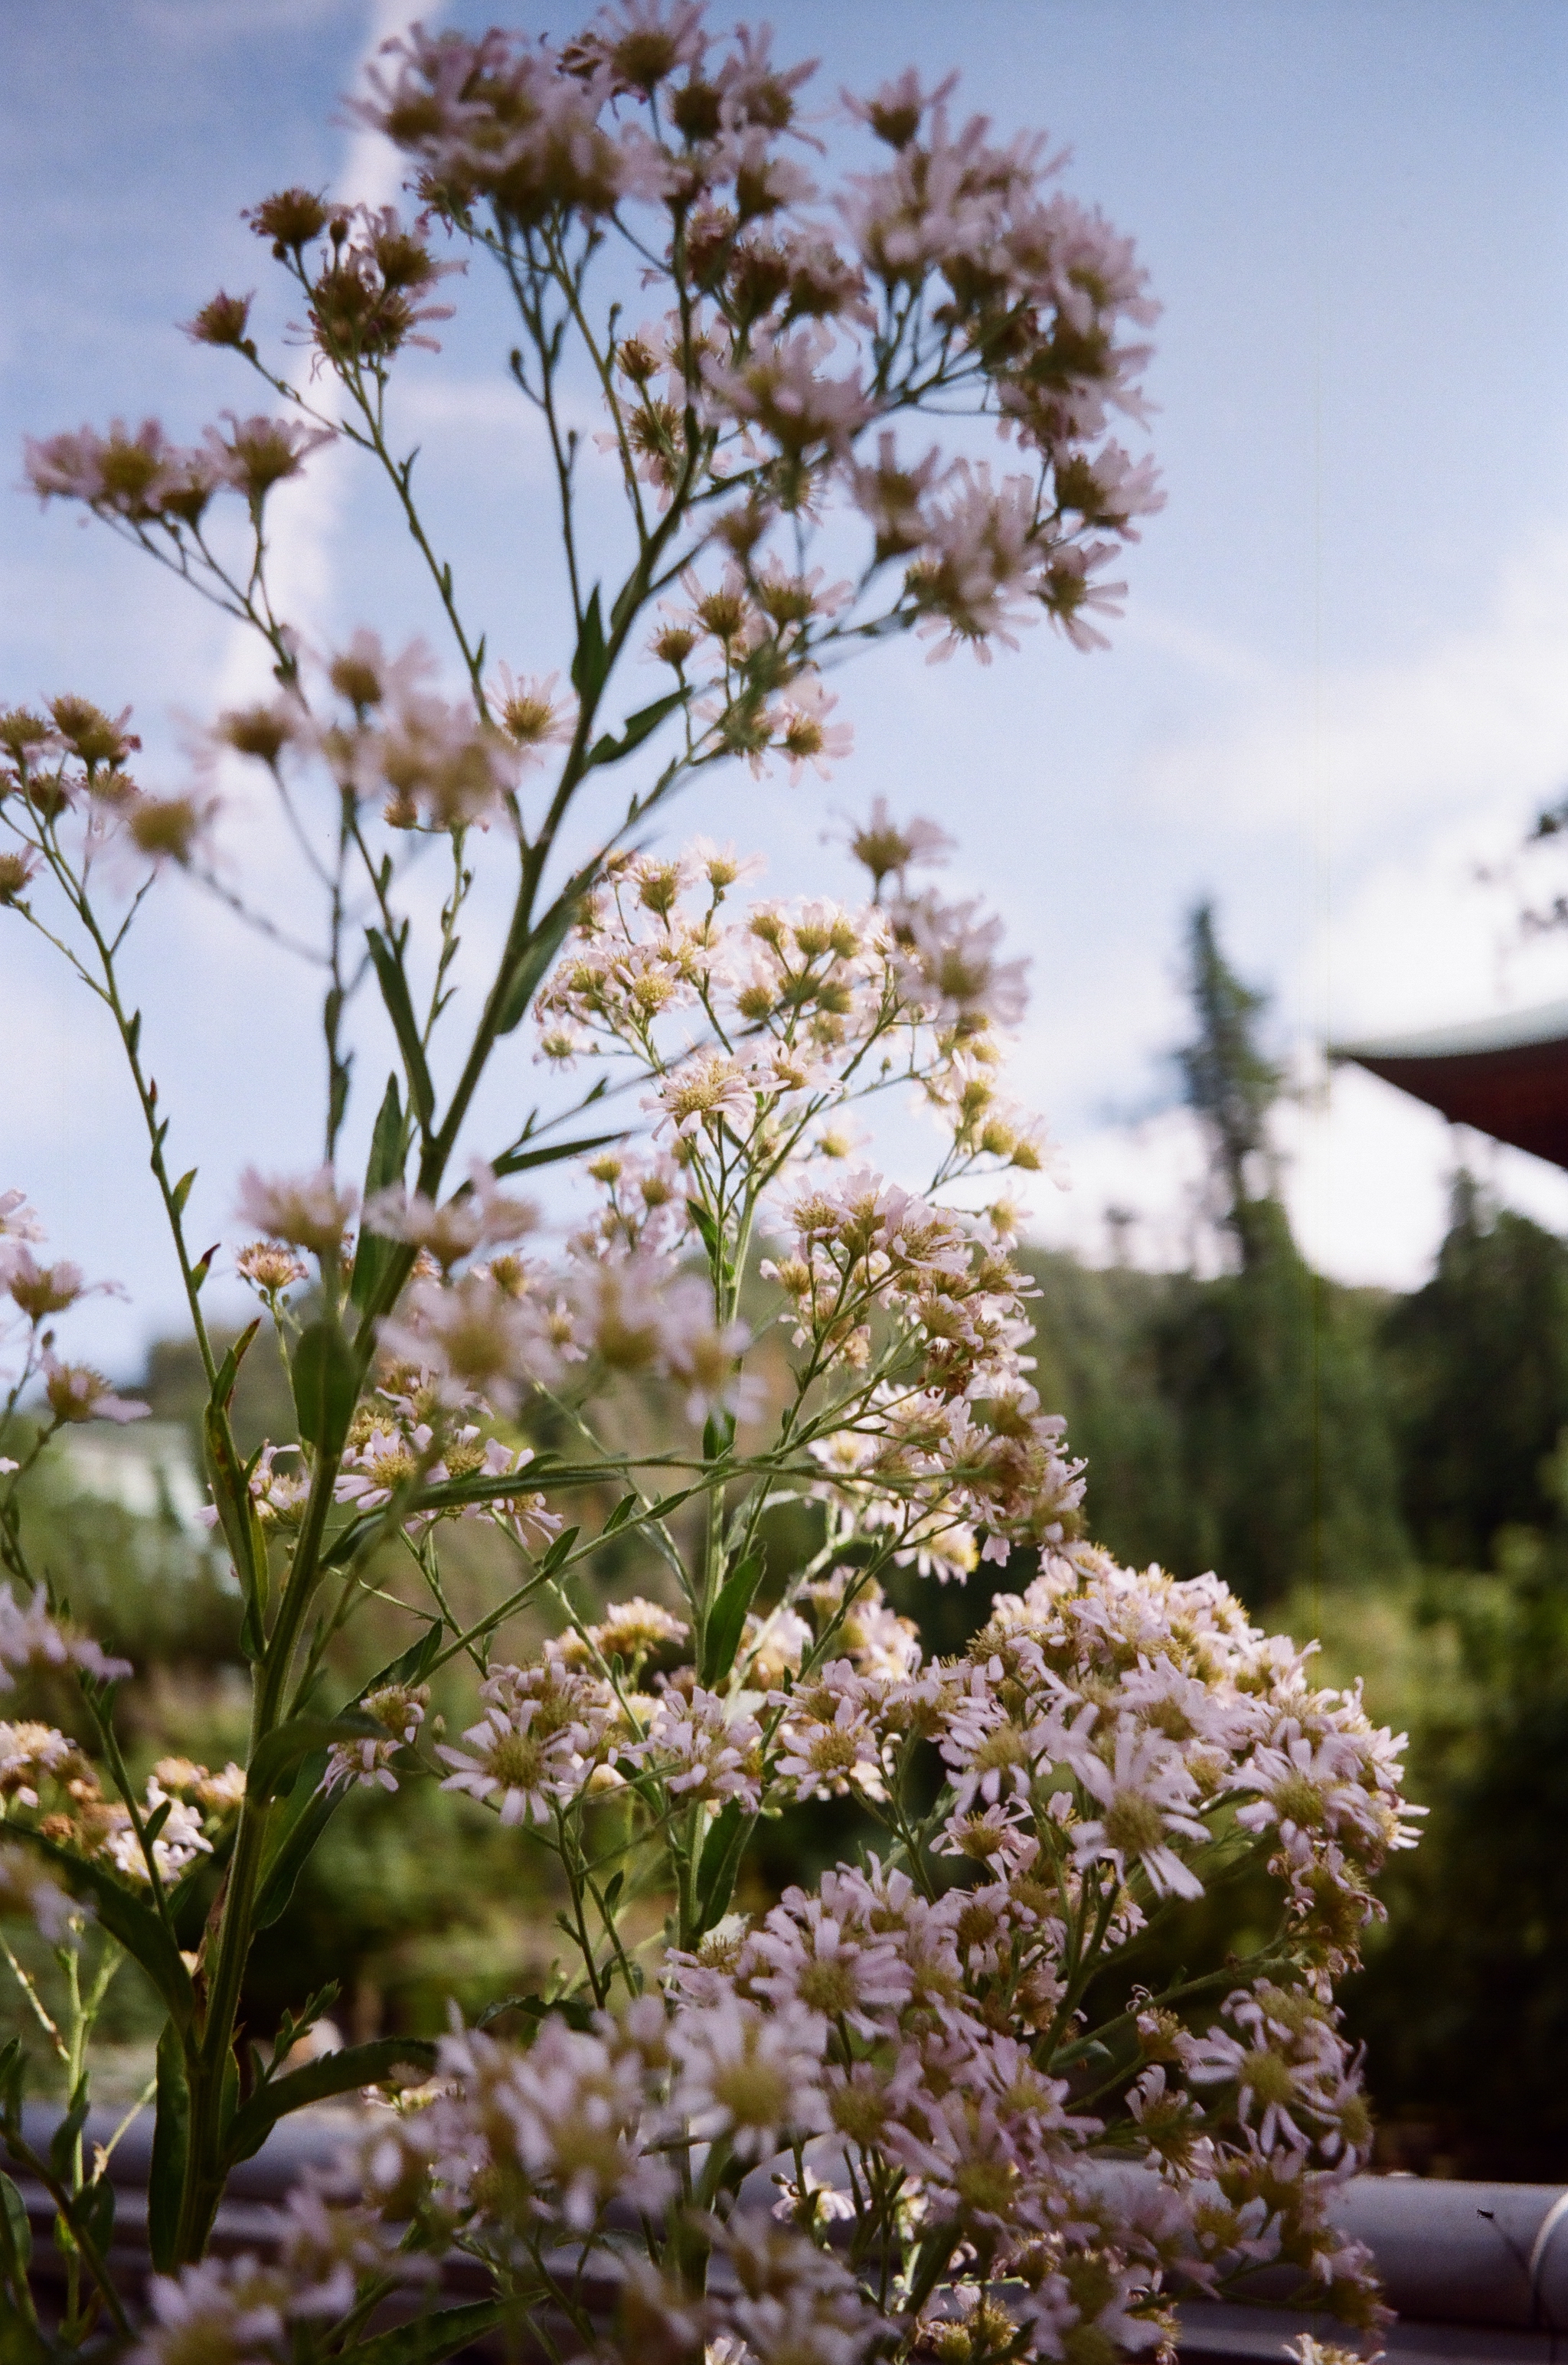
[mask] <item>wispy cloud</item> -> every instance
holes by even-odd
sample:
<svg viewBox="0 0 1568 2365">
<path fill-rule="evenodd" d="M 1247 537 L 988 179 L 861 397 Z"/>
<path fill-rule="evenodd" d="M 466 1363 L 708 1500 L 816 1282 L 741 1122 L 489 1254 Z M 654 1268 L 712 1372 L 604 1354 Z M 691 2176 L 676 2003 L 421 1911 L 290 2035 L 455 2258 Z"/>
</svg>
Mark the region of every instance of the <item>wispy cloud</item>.
<svg viewBox="0 0 1568 2365">
<path fill-rule="evenodd" d="M 1294 827 L 1316 808 L 1322 812 L 1337 857 L 1356 859 L 1390 836 L 1448 816 L 1510 808 L 1546 794 L 1562 779 L 1568 752 L 1568 526 L 1554 521 L 1504 565 L 1472 623 L 1445 633 L 1406 661 L 1271 681 L 1219 733 L 1202 732 L 1154 753 L 1147 768 L 1148 789 L 1171 812 L 1210 811 L 1243 833 Z"/>
<path fill-rule="evenodd" d="M 275 506 L 269 572 L 278 611 L 290 617 L 308 637 L 319 637 L 330 621 L 337 581 L 333 553 L 343 528 L 348 498 L 348 476 L 354 455 L 340 444 L 318 454 L 287 499 Z M 355 122 L 348 132 L 332 191 L 340 201 L 377 207 L 396 201 L 407 171 L 406 159 L 373 127 Z M 265 654 L 248 627 L 236 626 L 220 674 L 219 697 L 228 701 L 252 690 L 267 671 Z M 364 40 L 352 80 L 356 85 L 385 43 L 407 28 L 409 0 L 372 0 Z M 424 23 L 433 28 L 445 11 L 442 0 L 422 10 Z"/>
</svg>

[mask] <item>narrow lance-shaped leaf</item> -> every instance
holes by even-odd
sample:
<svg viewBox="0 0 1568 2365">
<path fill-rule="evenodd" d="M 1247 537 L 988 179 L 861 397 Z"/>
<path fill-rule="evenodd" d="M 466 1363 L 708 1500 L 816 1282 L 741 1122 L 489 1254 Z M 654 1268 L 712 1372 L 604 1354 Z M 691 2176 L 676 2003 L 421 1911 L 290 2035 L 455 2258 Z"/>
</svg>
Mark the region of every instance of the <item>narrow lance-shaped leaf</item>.
<svg viewBox="0 0 1568 2365">
<path fill-rule="evenodd" d="M 135 1958 L 151 1980 L 179 2027 L 188 2026 L 196 2005 L 191 1980 L 174 1941 L 155 1910 L 132 1892 L 105 1863 L 81 1857 L 39 1832 L 18 1824 L 7 1826 L 7 1835 L 35 1848 L 58 1868 L 71 1892 L 92 1905 L 102 1926 Z"/>
<path fill-rule="evenodd" d="M 610 668 L 603 628 L 599 586 L 595 585 L 584 613 L 578 640 L 570 668 L 571 683 L 585 704 L 592 705 L 602 689 Z"/>
<path fill-rule="evenodd" d="M 307 1715 L 297 1716 L 281 1724 L 262 1742 L 250 1764 L 246 1793 L 256 1802 L 265 1802 L 285 1787 L 304 1758 L 340 1742 L 365 1738 L 386 1739 L 386 1728 L 366 1712 L 354 1709 L 332 1718 Z"/>
<path fill-rule="evenodd" d="M 0 2293 L 9 2304 L 6 2319 L 0 2326 L 0 2357 L 6 2365 L 44 2365 L 46 2353 L 38 2327 L 36 2310 L 28 2282 L 28 2269 L 31 2258 L 31 2233 L 22 2195 L 9 2177 L 0 2172 Z"/>
<path fill-rule="evenodd" d="M 327 1749 L 318 1748 L 300 1760 L 286 1800 L 275 1810 L 258 1884 L 255 1915 L 257 1928 L 268 1927 L 286 1909 L 299 1874 L 347 1791 L 346 1784 L 324 1791 L 320 1782 L 327 1765 Z M 421 1683 L 439 1649 L 444 1628 L 438 1619 L 408 1650 L 368 1678 L 360 1693 L 345 1706 L 344 1716 L 356 1711 L 357 1700 L 391 1683 Z"/>
<path fill-rule="evenodd" d="M 434 1110 L 433 1089 L 398 952 L 380 931 L 371 926 L 364 932 L 379 988 L 403 1058 L 413 1108 L 424 1126 L 430 1125 Z"/>
<path fill-rule="evenodd" d="M 635 750 L 687 700 L 688 692 L 683 689 L 666 695 L 628 717 L 619 738 L 608 734 L 600 736 L 589 752 L 587 761 L 589 767 L 600 767 L 615 763 Z"/>
<path fill-rule="evenodd" d="M 436 2365 L 497 2327 L 505 2318 L 508 2303 L 494 2299 L 446 2309 L 354 2344 L 352 2353 L 355 2365 Z"/>
<path fill-rule="evenodd" d="M 188 2144 L 189 2096 L 183 2046 L 178 2031 L 169 2023 L 160 2036 L 156 2058 L 156 2112 L 148 2191 L 148 2237 L 152 2264 L 159 2271 L 169 2272 L 177 2261 L 177 2235 Z"/>
<path fill-rule="evenodd" d="M 744 1848 L 756 1818 L 746 1815 L 738 1801 L 731 1800 L 717 1817 L 709 1833 L 699 1865 L 697 1884 L 700 1932 L 711 1928 L 727 1911 Z"/>
<path fill-rule="evenodd" d="M 582 1155 L 625 1138 L 625 1129 L 615 1132 L 539 1146 L 507 1153 L 494 1160 L 493 1170 L 498 1178 L 508 1176 L 536 1167 Z"/>
<path fill-rule="evenodd" d="M 230 2132 L 226 2153 L 231 2165 L 254 2156 L 278 2121 L 300 2107 L 384 2082 L 400 2068 L 409 2068 L 425 2077 L 435 2066 L 438 2049 L 433 2042 L 418 2038 L 388 2037 L 344 2048 L 263 2083 L 236 2113 Z"/>
<path fill-rule="evenodd" d="M 595 2016 L 594 2008 L 584 1999 L 577 1997 L 544 1998 L 536 1993 L 510 1995 L 496 2000 L 483 2009 L 473 2024 L 481 2030 L 509 2012 L 517 2011 L 531 2019 L 542 2022 L 552 2013 L 557 2015 L 575 2030 L 584 2033 L 591 2029 Z"/>
<path fill-rule="evenodd" d="M 538 1564 L 537 1575 L 542 1580 L 554 1575 L 569 1557 L 581 1530 L 575 1526 L 564 1530 L 554 1540 Z"/>
<path fill-rule="evenodd" d="M 727 1675 L 734 1664 L 748 1610 L 763 1574 L 764 1556 L 756 1552 L 740 1561 L 721 1588 L 710 1609 L 704 1631 L 700 1679 L 706 1685 L 714 1684 Z"/>
<path fill-rule="evenodd" d="M 62 2183 L 70 2181 L 76 2144 L 86 2120 L 89 2106 L 87 2082 L 83 2077 L 71 2097 L 68 2109 L 55 2125 L 49 2146 L 49 2166 Z"/>
<path fill-rule="evenodd" d="M 519 949 L 497 1008 L 496 1031 L 499 1037 L 512 1032 L 521 1022 L 564 940 L 592 873 L 587 869 L 576 875 Z"/>
<path fill-rule="evenodd" d="M 297 1341 L 292 1362 L 293 1384 L 300 1435 L 304 1442 L 330 1458 L 342 1451 L 358 1398 L 360 1369 L 350 1343 L 336 1320 L 324 1317 L 308 1326 Z"/>
<path fill-rule="evenodd" d="M 251 1497 L 246 1472 L 235 1447 L 229 1415 L 241 1362 L 262 1326 L 259 1316 L 229 1348 L 216 1374 L 203 1418 L 204 1440 L 213 1495 L 222 1530 L 246 1599 L 248 1618 L 259 1622 L 266 1585 L 266 1547 Z"/>
<path fill-rule="evenodd" d="M 402 1181 L 407 1150 L 404 1120 L 396 1075 L 390 1075 L 374 1128 L 364 1182 L 364 1199 Z M 361 1311 L 373 1301 L 395 1246 L 362 1225 L 350 1283 L 350 1301 Z"/>
</svg>

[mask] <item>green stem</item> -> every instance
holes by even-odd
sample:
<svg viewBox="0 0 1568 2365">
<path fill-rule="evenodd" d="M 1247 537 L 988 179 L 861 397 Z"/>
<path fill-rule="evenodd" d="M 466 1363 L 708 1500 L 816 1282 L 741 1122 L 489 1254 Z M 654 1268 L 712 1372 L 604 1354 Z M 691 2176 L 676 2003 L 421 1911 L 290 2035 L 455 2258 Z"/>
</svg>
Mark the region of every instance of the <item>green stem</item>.
<svg viewBox="0 0 1568 2365">
<path fill-rule="evenodd" d="M 228 1877 L 216 1956 L 200 2040 L 190 2061 L 190 2129 L 176 2248 L 178 2259 L 200 2258 L 224 2184 L 220 2114 L 224 2085 L 230 2072 L 241 1984 L 254 1933 L 256 1890 L 263 1858 L 270 1804 L 247 1793 Z M 298 1541 L 263 1659 L 256 1671 L 250 1759 L 280 1721 L 294 1651 L 319 1575 L 320 1549 L 332 1500 L 339 1457 L 318 1454 Z"/>
</svg>

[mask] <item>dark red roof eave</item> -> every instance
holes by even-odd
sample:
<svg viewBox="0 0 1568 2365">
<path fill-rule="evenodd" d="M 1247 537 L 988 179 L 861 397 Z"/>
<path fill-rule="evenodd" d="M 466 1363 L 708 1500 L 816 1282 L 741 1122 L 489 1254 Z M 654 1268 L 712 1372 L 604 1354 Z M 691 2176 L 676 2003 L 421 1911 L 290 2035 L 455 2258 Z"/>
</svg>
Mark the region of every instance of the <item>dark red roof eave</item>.
<svg viewBox="0 0 1568 2365">
<path fill-rule="evenodd" d="M 1445 1116 L 1568 1170 L 1568 1032 L 1540 1040 L 1496 1044 L 1470 1050 L 1428 1050 L 1387 1045 L 1346 1046 L 1333 1056 L 1352 1061 L 1440 1112 Z"/>
</svg>

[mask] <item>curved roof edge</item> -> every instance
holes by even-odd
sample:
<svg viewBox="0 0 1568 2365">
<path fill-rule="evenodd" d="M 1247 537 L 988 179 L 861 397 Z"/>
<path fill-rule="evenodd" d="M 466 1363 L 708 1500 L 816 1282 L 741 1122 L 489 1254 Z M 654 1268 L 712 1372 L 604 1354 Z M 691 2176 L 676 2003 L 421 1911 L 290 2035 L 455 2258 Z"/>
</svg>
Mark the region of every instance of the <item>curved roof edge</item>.
<svg viewBox="0 0 1568 2365">
<path fill-rule="evenodd" d="M 1568 1040 L 1568 999 L 1526 1010 L 1421 1033 L 1327 1045 L 1327 1057 L 1334 1061 L 1425 1059 L 1477 1056 Z"/>
</svg>

